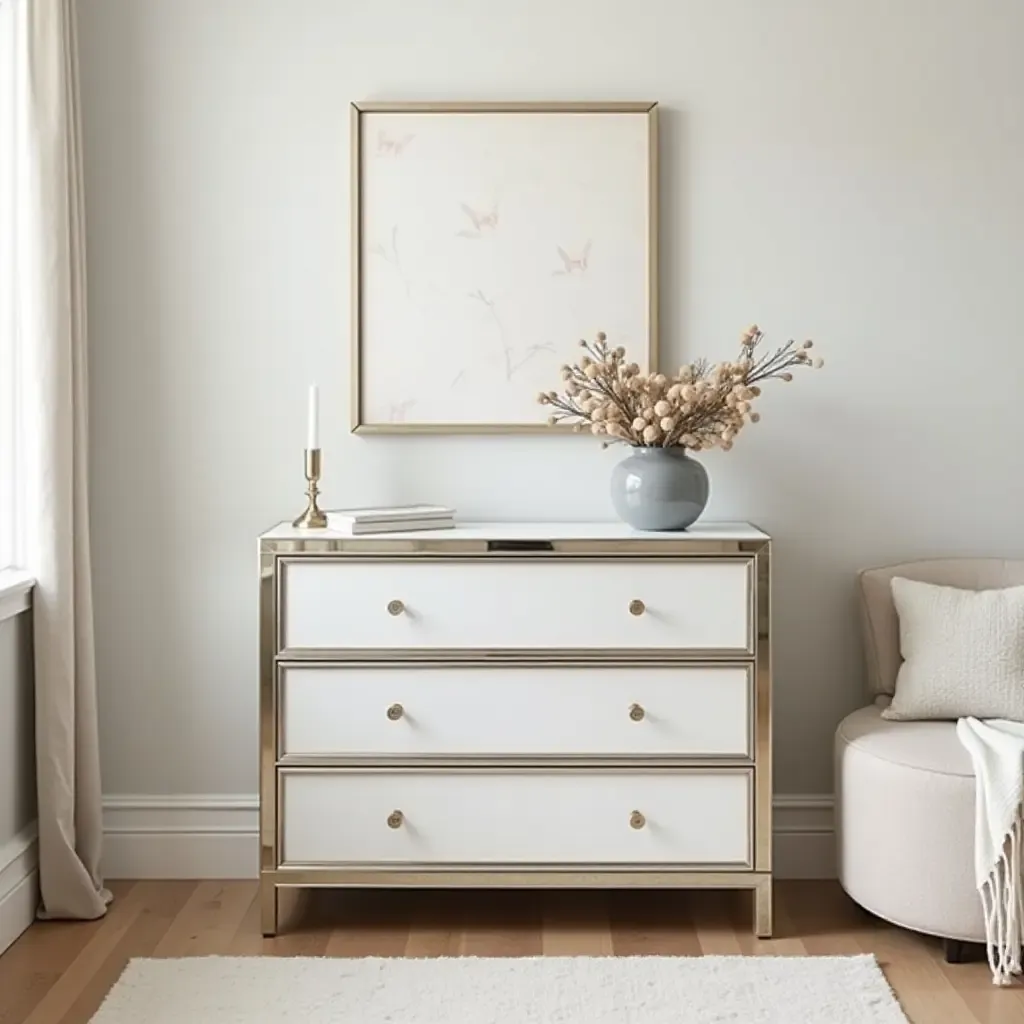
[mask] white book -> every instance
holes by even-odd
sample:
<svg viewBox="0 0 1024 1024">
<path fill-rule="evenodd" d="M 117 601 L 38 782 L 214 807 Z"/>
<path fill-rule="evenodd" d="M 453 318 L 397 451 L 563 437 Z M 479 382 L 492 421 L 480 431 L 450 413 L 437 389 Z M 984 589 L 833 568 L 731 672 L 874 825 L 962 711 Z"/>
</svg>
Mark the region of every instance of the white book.
<svg viewBox="0 0 1024 1024">
<path fill-rule="evenodd" d="M 445 529 L 454 528 L 455 524 L 453 518 L 435 518 L 403 520 L 388 522 L 353 522 L 346 515 L 338 519 L 334 513 L 327 512 L 328 529 L 357 536 L 370 534 Z"/>
<path fill-rule="evenodd" d="M 420 505 L 376 507 L 328 510 L 327 514 L 334 517 L 337 522 L 347 521 L 353 524 L 364 523 L 384 523 L 452 519 L 454 515 L 454 509 L 442 506 L 421 504 Z"/>
</svg>

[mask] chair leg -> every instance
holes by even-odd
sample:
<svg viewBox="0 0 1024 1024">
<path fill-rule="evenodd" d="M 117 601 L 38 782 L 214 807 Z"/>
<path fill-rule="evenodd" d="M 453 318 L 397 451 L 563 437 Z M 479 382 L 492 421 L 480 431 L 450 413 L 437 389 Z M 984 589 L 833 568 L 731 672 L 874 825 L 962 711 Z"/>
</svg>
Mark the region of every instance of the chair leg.
<svg viewBox="0 0 1024 1024">
<path fill-rule="evenodd" d="M 945 959 L 947 963 L 954 964 L 963 963 L 967 961 L 967 955 L 968 943 L 963 941 L 949 938 L 945 938 L 943 942 Z"/>
</svg>

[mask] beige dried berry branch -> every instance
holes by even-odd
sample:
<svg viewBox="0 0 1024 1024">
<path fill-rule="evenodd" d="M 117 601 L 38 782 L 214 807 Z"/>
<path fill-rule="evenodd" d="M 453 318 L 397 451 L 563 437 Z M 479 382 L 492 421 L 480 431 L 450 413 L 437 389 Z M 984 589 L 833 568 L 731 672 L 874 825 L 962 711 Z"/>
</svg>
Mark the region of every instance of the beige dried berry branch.
<svg viewBox="0 0 1024 1024">
<path fill-rule="evenodd" d="M 641 374 L 637 363 L 626 361 L 625 348 L 609 348 L 605 333 L 598 333 L 595 343 L 579 342 L 584 351 L 578 363 L 562 365 L 563 392 L 540 392 L 538 402 L 553 409 L 548 424 L 571 423 L 576 432 L 588 425 L 592 433 L 608 437 L 604 444 L 621 443 L 633 446 L 680 447 L 695 451 L 718 447 L 728 450 L 744 424 L 761 419 L 751 404 L 761 393 L 760 383 L 768 379 L 793 380 L 793 368 L 804 366 L 820 368 L 824 360 L 811 357 L 812 340 L 798 346 L 792 340 L 769 354 L 757 353 L 765 334 L 754 324 L 742 333 L 740 353 L 735 360 L 712 365 L 701 359 L 680 368 L 673 377 L 660 373 Z"/>
</svg>

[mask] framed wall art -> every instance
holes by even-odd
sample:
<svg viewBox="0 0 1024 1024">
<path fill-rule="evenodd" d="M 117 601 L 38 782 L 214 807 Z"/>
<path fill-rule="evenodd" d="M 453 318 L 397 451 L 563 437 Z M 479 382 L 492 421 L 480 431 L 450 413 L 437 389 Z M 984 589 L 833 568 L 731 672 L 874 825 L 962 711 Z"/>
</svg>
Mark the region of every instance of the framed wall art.
<svg viewBox="0 0 1024 1024">
<path fill-rule="evenodd" d="M 358 432 L 526 432 L 546 429 L 547 410 L 536 402 L 537 392 L 558 386 L 560 365 L 576 358 L 578 341 L 602 331 L 645 369 L 655 366 L 657 335 L 657 136 L 655 103 L 359 103 L 352 106 L 352 428 Z"/>
</svg>

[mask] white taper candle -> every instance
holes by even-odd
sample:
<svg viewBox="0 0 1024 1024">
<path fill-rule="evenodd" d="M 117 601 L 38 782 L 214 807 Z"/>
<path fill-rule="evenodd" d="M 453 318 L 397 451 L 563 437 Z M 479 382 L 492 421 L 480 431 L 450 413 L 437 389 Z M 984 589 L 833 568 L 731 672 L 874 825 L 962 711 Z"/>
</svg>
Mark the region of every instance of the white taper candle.
<svg viewBox="0 0 1024 1024">
<path fill-rule="evenodd" d="M 316 449 L 320 448 L 319 439 L 319 394 L 317 385 L 311 385 L 309 389 L 308 414 L 307 449 Z"/>
</svg>

